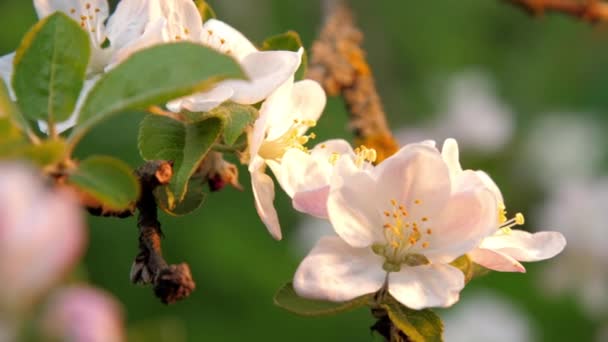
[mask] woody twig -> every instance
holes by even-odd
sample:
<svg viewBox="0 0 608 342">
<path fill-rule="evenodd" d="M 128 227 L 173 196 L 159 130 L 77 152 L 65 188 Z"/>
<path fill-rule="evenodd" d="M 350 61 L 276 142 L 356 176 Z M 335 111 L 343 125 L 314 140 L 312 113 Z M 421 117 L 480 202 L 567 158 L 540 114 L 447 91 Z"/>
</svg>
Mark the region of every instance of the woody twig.
<svg viewBox="0 0 608 342">
<path fill-rule="evenodd" d="M 575 0 L 503 0 L 522 9 L 533 15 L 541 15 L 545 13 L 558 13 L 578 18 L 581 20 L 594 23 L 608 21 L 608 3 L 598 0 L 583 0 L 579 1 Z"/>
</svg>

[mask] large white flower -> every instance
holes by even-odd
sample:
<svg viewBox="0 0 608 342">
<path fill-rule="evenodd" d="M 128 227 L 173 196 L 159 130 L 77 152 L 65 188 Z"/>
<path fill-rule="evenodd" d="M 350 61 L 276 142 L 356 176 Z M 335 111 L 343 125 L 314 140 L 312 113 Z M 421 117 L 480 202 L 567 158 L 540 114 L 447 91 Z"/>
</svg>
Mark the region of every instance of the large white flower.
<svg viewBox="0 0 608 342">
<path fill-rule="evenodd" d="M 294 277 L 294 287 L 300 296 L 333 301 L 346 301 L 365 294 L 377 291 L 387 282 L 389 293 L 403 304 L 414 309 L 449 306 L 456 302 L 464 285 L 463 273 L 448 263 L 475 247 L 487 234 L 487 226 L 495 220 L 496 202 L 492 193 L 474 176 L 466 182 L 455 183 L 451 182 L 447 166 L 438 150 L 428 143 L 408 145 L 370 171 L 358 169 L 349 158 L 340 158 L 332 177 L 328 202 L 329 219 L 339 237 L 323 237 L 301 264 Z"/>
<path fill-rule="evenodd" d="M 473 261 L 489 269 L 505 272 L 526 272 L 520 261 L 528 262 L 549 259 L 560 253 L 566 245 L 566 241 L 562 233 L 545 231 L 532 234 L 522 230 L 513 230 L 512 227 L 524 224 L 524 217 L 521 213 L 517 213 L 514 218 L 507 220 L 504 200 L 500 190 L 493 180 L 484 171 L 474 171 L 494 195 L 499 207 L 495 220 L 489 228 L 495 233 L 483 240 L 477 248 L 467 253 Z M 452 179 L 457 182 L 467 173 L 460 166 L 457 141 L 447 138 L 442 149 L 442 155 L 449 168 Z"/>
<path fill-rule="evenodd" d="M 183 109 L 191 111 L 207 111 L 228 100 L 242 104 L 253 104 L 262 101 L 295 73 L 300 64 L 303 48 L 297 52 L 285 51 L 258 51 L 252 43 L 241 33 L 225 23 L 215 19 L 210 19 L 204 23 L 199 42 L 224 54 L 234 57 L 242 67 L 249 80 L 226 80 L 219 83 L 211 90 L 169 102 L 166 106 L 175 113 Z"/>
<path fill-rule="evenodd" d="M 270 95 L 262 105 L 259 116 L 248 135 L 249 170 L 251 174 L 252 187 L 254 195 L 256 208 L 260 217 L 273 237 L 278 240 L 282 238 L 282 236 L 277 214 L 273 204 L 275 194 L 273 180 L 265 173 L 266 163 L 280 163 L 283 157 L 289 149 L 294 148 L 305 149 L 303 145 L 312 137 L 304 135 L 307 129 L 315 125 L 322 112 L 326 102 L 326 96 L 322 88 L 317 82 L 310 80 L 305 80 L 293 83 L 293 76 Z M 276 165 L 272 168 L 278 169 Z"/>
</svg>

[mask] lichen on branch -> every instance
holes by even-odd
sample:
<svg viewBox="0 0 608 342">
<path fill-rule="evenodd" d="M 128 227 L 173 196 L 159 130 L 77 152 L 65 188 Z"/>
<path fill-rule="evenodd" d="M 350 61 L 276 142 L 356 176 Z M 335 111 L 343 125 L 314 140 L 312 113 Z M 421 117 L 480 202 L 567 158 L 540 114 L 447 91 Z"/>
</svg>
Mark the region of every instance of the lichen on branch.
<svg viewBox="0 0 608 342">
<path fill-rule="evenodd" d="M 559 13 L 578 18 L 585 21 L 594 22 L 601 22 L 608 21 L 608 4 L 600 0 L 585 0 L 581 1 L 577 0 L 503 0 L 523 9 L 533 15 L 541 15 L 547 12 Z"/>
</svg>

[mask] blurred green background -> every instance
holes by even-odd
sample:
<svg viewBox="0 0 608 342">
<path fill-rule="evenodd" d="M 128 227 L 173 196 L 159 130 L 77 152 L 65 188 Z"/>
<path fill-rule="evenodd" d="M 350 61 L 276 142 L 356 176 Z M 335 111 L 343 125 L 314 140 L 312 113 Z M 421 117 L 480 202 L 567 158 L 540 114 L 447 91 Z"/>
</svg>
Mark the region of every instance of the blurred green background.
<svg viewBox="0 0 608 342">
<path fill-rule="evenodd" d="M 466 168 L 487 168 L 501 186 L 512 212 L 533 208 L 544 200 L 545 190 L 530 180 L 530 175 L 542 173 L 542 169 L 527 166 L 521 155 L 520 139 L 534 129 L 530 124 L 541 113 L 559 109 L 580 112 L 602 128 L 606 126 L 608 103 L 608 30 L 569 18 L 549 15 L 536 20 L 498 0 L 436 1 L 357 1 L 351 2 L 365 36 L 365 45 L 392 128 L 420 126 L 431 121 L 441 109 L 443 85 L 450 76 L 463 70 L 481 69 L 493 79 L 497 96 L 515 112 L 515 132 L 512 141 L 495 153 L 483 155 L 461 151 Z M 276 201 L 285 237 L 283 242 L 273 241 L 255 213 L 247 170 L 241 167 L 241 183 L 246 185 L 243 193 L 230 188 L 210 195 L 202 208 L 187 217 L 161 217 L 166 238 L 163 247 L 167 261 L 174 263 L 185 261 L 190 264 L 198 288 L 189 299 L 171 306 L 161 305 L 150 289 L 133 286 L 128 279 L 131 262 L 137 251 L 136 219 L 90 218 L 90 245 L 84 263 L 90 281 L 114 294 L 123 303 L 130 339 L 137 341 L 311 341 L 373 341 L 368 327 L 374 323 L 369 312 L 362 310 L 327 318 L 301 318 L 280 310 L 271 303 L 274 292 L 294 275 L 301 253 L 294 250 L 295 228 L 302 217 L 294 213 L 286 196 L 279 194 Z M 532 320 L 538 341 L 594 341 L 606 321 L 607 315 L 591 317 L 585 314 L 573 295 L 545 296 L 539 281 L 540 269 L 556 260 L 527 265 L 528 274 L 494 273 L 474 281 L 462 294 L 464 300 L 480 289 L 492 289 L 504 296 Z M 245 0 L 209 1 L 221 19 L 242 31 L 253 41 L 261 42 L 265 37 L 291 29 L 299 32 L 309 47 L 319 29 L 321 15 L 319 1 Z M 142 113 L 114 118 L 98 127 L 86 139 L 77 152 L 79 156 L 94 154 L 114 154 L 135 167 L 141 163 L 136 147 L 137 129 Z M 0 7 L 3 28 L 0 32 L 0 55 L 13 51 L 36 18 L 30 1 L 1 0 Z M 348 138 L 346 115 L 341 100 L 331 99 L 315 131 L 321 140 L 335 136 Z M 533 217 L 527 227 L 535 227 Z"/>
</svg>

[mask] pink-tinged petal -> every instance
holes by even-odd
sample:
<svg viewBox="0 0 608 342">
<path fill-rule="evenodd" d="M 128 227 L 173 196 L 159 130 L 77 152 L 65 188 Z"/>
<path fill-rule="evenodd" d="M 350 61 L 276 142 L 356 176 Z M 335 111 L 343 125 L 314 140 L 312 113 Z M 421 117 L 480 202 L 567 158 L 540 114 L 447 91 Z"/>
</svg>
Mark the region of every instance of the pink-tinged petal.
<svg viewBox="0 0 608 342">
<path fill-rule="evenodd" d="M 328 216 L 337 234 L 353 247 L 367 247 L 376 242 L 383 242 L 382 227 L 384 223 L 381 213 L 376 207 L 378 183 L 372 177 L 369 172 L 359 170 L 354 164 L 350 158 L 343 158 L 337 161 L 330 183 L 330 191 L 327 202 Z"/>
<path fill-rule="evenodd" d="M 310 154 L 315 157 L 321 159 L 329 160 L 334 154 L 343 155 L 354 157 L 354 153 L 353 149 L 349 143 L 345 140 L 341 139 L 331 139 L 317 144 L 314 148 L 310 150 Z"/>
<path fill-rule="evenodd" d="M 39 297 L 50 287 L 58 282 L 77 262 L 84 250 L 86 239 L 86 232 L 80 205 L 70 192 L 48 190 L 38 177 L 26 168 L 9 164 L 0 165 L 0 272 L 4 276 L 3 288 L 0 292 L 0 306 L 15 309 L 26 307 Z"/>
<path fill-rule="evenodd" d="M 171 101 L 172 102 L 167 103 L 167 108 L 172 111 L 177 113 L 184 109 L 193 112 L 206 112 L 220 105 L 224 102 L 230 99 L 234 92 L 232 88 L 225 86 L 220 82 L 212 90 L 202 93 L 198 93 L 194 95 Z"/>
<path fill-rule="evenodd" d="M 287 51 L 262 51 L 260 52 L 254 52 L 248 55 L 240 61 L 241 66 L 248 77 L 249 81 L 237 80 L 230 80 L 224 81 L 224 84 L 234 90 L 234 94 L 231 99 L 235 102 L 243 104 L 252 104 L 260 102 L 266 98 L 294 74 L 298 67 L 300 62 L 300 57 L 298 53 Z"/>
<path fill-rule="evenodd" d="M 298 192 L 294 195 L 292 202 L 294 208 L 299 211 L 319 218 L 326 219 L 328 218 L 327 201 L 329 194 L 329 186 L 325 186 L 314 190 Z"/>
<path fill-rule="evenodd" d="M 251 173 L 252 186 L 255 202 L 255 206 L 259 216 L 272 236 L 277 240 L 282 240 L 282 235 L 277 213 L 273 203 L 275 195 L 274 184 L 271 178 L 260 170 Z"/>
<path fill-rule="evenodd" d="M 241 61 L 247 56 L 257 51 L 255 47 L 243 34 L 227 24 L 217 19 L 210 19 L 204 22 L 201 39 L 204 44 L 226 53 L 229 51 L 230 55 L 234 56 L 237 60 Z"/>
<path fill-rule="evenodd" d="M 338 237 L 332 236 L 327 236 L 321 238 L 312 250 L 299 266 L 294 277 L 293 286 L 298 295 L 307 298 L 332 301 L 336 302 L 347 301 L 363 295 L 376 292 L 381 288 L 385 280 L 386 273 L 382 268 L 383 259 L 375 254 L 368 248 L 353 248 Z"/>
<path fill-rule="evenodd" d="M 479 178 L 483 183 L 495 196 L 498 204 L 503 205 L 504 205 L 504 200 L 501 191 L 491 177 L 486 173 L 482 171 L 475 171 L 475 172 Z"/>
<path fill-rule="evenodd" d="M 111 295 L 101 290 L 83 286 L 73 286 L 59 290 L 54 294 L 42 318 L 42 330 L 48 338 L 52 337 L 61 340 L 77 342 L 119 342 L 125 340 L 122 307 Z"/>
<path fill-rule="evenodd" d="M 551 258 L 560 253 L 566 247 L 566 241 L 563 235 L 558 232 L 539 232 L 534 234 L 521 230 L 514 230 L 505 234 L 501 233 L 488 237 L 481 243 L 480 248 L 490 249 L 509 256 L 517 260 L 527 262 L 543 260 Z"/>
<path fill-rule="evenodd" d="M 430 218 L 427 223 L 432 233 L 427 235 L 428 248 L 419 250 L 433 262 L 447 263 L 475 248 L 490 231 L 487 227 L 495 227 L 497 210 L 493 194 L 488 189 L 480 189 L 476 191 L 461 192 L 451 196 L 448 203 L 437 220 Z"/>
<path fill-rule="evenodd" d="M 378 182 L 378 197 L 374 199 L 379 203 L 378 207 L 383 210 L 393 211 L 391 201 L 393 200 L 400 205 L 404 205 L 409 213 L 408 219 L 419 221 L 423 217 L 432 217 L 437 215 L 447 203 L 450 193 L 450 181 L 447 168 L 440 155 L 436 149 L 420 144 L 412 144 L 405 147 L 396 155 L 383 161 L 373 172 Z"/>
<path fill-rule="evenodd" d="M 15 54 L 14 52 L 0 57 L 0 77 L 4 82 L 9 91 L 9 95 L 13 100 L 17 99 L 12 89 L 12 84 L 13 62 Z"/>
<path fill-rule="evenodd" d="M 388 289 L 390 294 L 402 304 L 412 309 L 417 310 L 432 307 L 448 307 L 459 301 L 459 294 L 465 285 L 463 273 L 458 269 L 450 265 L 436 264 L 431 264 L 427 265 L 410 267 L 403 266 L 401 271 L 389 274 L 389 284 Z"/>
<path fill-rule="evenodd" d="M 467 254 L 472 261 L 486 268 L 501 272 L 514 272 L 525 273 L 526 271 L 524 266 L 516 260 L 508 255 L 490 249 L 478 248 L 468 253 Z"/>
<path fill-rule="evenodd" d="M 328 186 L 330 177 L 333 171 L 333 166 L 328 158 L 319 157 L 295 148 L 287 150 L 283 156 L 280 163 L 274 163 L 268 160 L 268 163 L 271 167 L 281 186 L 288 195 L 292 198 L 298 192 L 313 190 Z"/>
<path fill-rule="evenodd" d="M 296 118 L 300 120 L 308 120 L 317 121 L 320 117 L 326 104 L 326 95 L 323 89 L 318 82 L 311 80 L 302 80 L 295 83 L 293 87 L 293 97 L 294 111 L 296 113 Z M 303 131 L 299 133 L 304 133 Z"/>
</svg>

